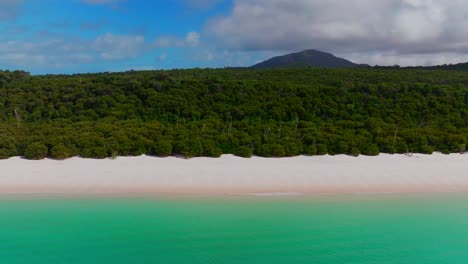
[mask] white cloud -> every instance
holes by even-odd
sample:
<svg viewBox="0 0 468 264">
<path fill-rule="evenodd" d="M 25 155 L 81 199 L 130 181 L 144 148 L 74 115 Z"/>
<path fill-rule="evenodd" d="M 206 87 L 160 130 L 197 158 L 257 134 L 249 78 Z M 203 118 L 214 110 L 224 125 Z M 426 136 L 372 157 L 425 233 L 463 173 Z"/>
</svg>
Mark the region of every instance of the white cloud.
<svg viewBox="0 0 468 264">
<path fill-rule="evenodd" d="M 143 36 L 133 35 L 115 35 L 111 33 L 107 33 L 97 37 L 92 40 L 76 39 L 72 39 L 64 37 L 46 38 L 41 40 L 20 40 L 0 42 L 0 64 L 6 66 L 17 68 L 45 67 L 52 68 L 57 68 L 82 64 L 115 60 L 131 59 L 143 54 L 148 51 L 149 47 Z"/>
<path fill-rule="evenodd" d="M 341 55 L 353 61 L 363 63 L 367 63 L 371 65 L 393 65 L 416 66 L 426 66 L 448 64 L 453 64 L 463 62 L 468 62 L 468 54 L 458 53 L 453 52 L 451 53 L 447 52 L 443 52 L 435 54 L 430 53 L 422 54 L 410 54 L 402 55 L 398 53 L 392 52 L 387 52 L 383 53 L 365 53 L 345 54 Z"/>
<path fill-rule="evenodd" d="M 314 48 L 332 52 L 357 59 L 371 59 L 376 62 L 388 64 L 399 62 L 403 64 L 412 64 L 423 61 L 447 62 L 468 53 L 468 33 L 465 29 L 468 25 L 468 6 L 464 0 L 345 0 L 297 0 L 293 1 L 277 0 L 234 0 L 232 12 L 226 16 L 215 18 L 208 22 L 204 33 L 222 47 L 240 51 L 279 50 L 298 51 L 304 49 Z"/>
<path fill-rule="evenodd" d="M 153 43 L 155 47 L 160 48 L 169 48 L 173 47 L 177 48 L 192 47 L 198 46 L 200 43 L 200 34 L 197 32 L 192 31 L 192 32 L 187 33 L 185 37 L 181 38 L 176 36 L 161 36 L 155 39 L 154 43 Z"/>
<path fill-rule="evenodd" d="M 190 46 L 197 46 L 199 44 L 200 40 L 200 34 L 196 32 L 189 32 L 186 37 L 185 40 L 186 43 Z"/>
<path fill-rule="evenodd" d="M 94 50 L 98 51 L 102 59 L 119 59 L 132 58 L 146 51 L 148 48 L 146 45 L 144 36 L 136 35 L 115 35 L 111 33 L 107 33 L 96 38 L 93 42 L 91 46 Z"/>
<path fill-rule="evenodd" d="M 185 41 L 182 39 L 178 38 L 174 36 L 160 36 L 155 39 L 154 43 L 153 43 L 155 47 L 160 48 L 183 47 L 185 45 Z"/>
<path fill-rule="evenodd" d="M 190 32 L 183 38 L 178 38 L 174 37 L 170 38 L 164 37 L 156 38 L 160 42 L 154 43 L 147 41 L 144 35 L 120 34 L 115 34 L 110 32 L 97 36 L 93 39 L 75 38 L 63 35 L 44 32 L 29 39 L 4 40 L 0 42 L 0 65 L 5 68 L 18 69 L 55 69 L 79 67 L 85 64 L 102 64 L 102 63 L 119 61 L 119 63 L 127 63 L 145 54 L 160 49 L 160 61 L 167 61 L 168 55 L 163 48 L 181 48 L 189 50 L 195 50 L 195 48 L 200 42 L 199 34 L 195 32 Z"/>
<path fill-rule="evenodd" d="M 166 61 L 168 57 L 167 53 L 161 53 L 159 56 L 159 61 Z"/>
</svg>

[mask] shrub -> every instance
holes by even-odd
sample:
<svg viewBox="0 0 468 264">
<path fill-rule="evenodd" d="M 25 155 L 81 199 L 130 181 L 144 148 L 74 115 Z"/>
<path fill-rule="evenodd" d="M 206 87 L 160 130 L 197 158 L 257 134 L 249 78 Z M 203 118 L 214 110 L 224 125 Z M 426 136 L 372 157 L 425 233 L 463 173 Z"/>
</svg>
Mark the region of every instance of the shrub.
<svg viewBox="0 0 468 264">
<path fill-rule="evenodd" d="M 28 159 L 35 160 L 45 159 L 48 153 L 48 149 L 44 144 L 36 142 L 29 145 L 28 146 L 24 152 L 24 157 Z"/>
<path fill-rule="evenodd" d="M 312 145 L 307 147 L 304 149 L 304 154 L 309 155 L 317 155 L 317 147 L 316 145 Z"/>
<path fill-rule="evenodd" d="M 272 145 L 268 144 L 263 144 L 256 148 L 256 154 L 261 157 L 272 157 Z"/>
<path fill-rule="evenodd" d="M 4 139 L 0 140 L 0 159 L 7 159 L 16 155 L 17 155 L 17 150 L 15 145 L 11 140 L 7 140 Z"/>
<path fill-rule="evenodd" d="M 351 152 L 350 154 L 355 157 L 358 157 L 361 153 L 359 149 L 357 148 L 352 148 Z"/>
<path fill-rule="evenodd" d="M 363 155 L 370 156 L 378 156 L 380 153 L 379 147 L 377 145 L 373 144 L 364 144 L 360 149 Z"/>
<path fill-rule="evenodd" d="M 10 154 L 12 154 L 10 150 L 3 148 L 1 148 L 0 151 L 0 159 L 7 159 L 11 157 L 13 156 Z"/>
<path fill-rule="evenodd" d="M 70 157 L 70 152 L 64 145 L 60 144 L 52 147 L 52 148 L 50 151 L 50 157 L 54 159 L 61 160 L 62 160 L 66 159 Z"/>
<path fill-rule="evenodd" d="M 239 147 L 236 153 L 237 156 L 247 158 L 251 158 L 253 154 L 253 152 L 251 148 L 247 146 L 243 146 Z"/>
<path fill-rule="evenodd" d="M 208 157 L 214 157 L 216 158 L 221 157 L 221 156 L 223 153 L 221 149 L 217 147 L 214 141 L 210 140 L 205 140 L 202 145 L 203 147 L 204 155 Z"/>
<path fill-rule="evenodd" d="M 4 147 L 0 146 L 0 159 L 7 159 L 16 155 L 17 153 L 16 147 L 12 144 L 5 146 Z"/>
<path fill-rule="evenodd" d="M 89 147 L 91 148 L 87 148 L 81 149 L 80 153 L 80 157 L 85 158 L 104 159 L 108 157 L 109 157 L 109 155 L 107 149 L 103 147 Z"/>
<path fill-rule="evenodd" d="M 104 147 L 94 147 L 92 150 L 92 158 L 100 159 L 104 159 L 109 157 L 109 155 L 107 149 Z"/>
<path fill-rule="evenodd" d="M 293 157 L 299 155 L 303 152 L 303 145 L 299 142 L 283 142 L 282 146 L 283 146 L 285 154 L 285 156 L 289 157 Z"/>
<path fill-rule="evenodd" d="M 317 155 L 324 155 L 328 154 L 328 149 L 327 145 L 323 144 L 318 144 L 317 147 Z"/>
<path fill-rule="evenodd" d="M 282 145 L 278 144 L 273 144 L 271 148 L 271 155 L 275 157 L 284 157 L 286 153 Z"/>
<path fill-rule="evenodd" d="M 336 148 L 336 153 L 339 154 L 345 154 L 349 153 L 349 146 L 347 142 L 343 141 L 339 141 Z"/>
<path fill-rule="evenodd" d="M 434 148 L 433 147 L 424 145 L 425 146 L 421 146 L 420 148 L 420 152 L 423 154 L 433 154 L 434 150 Z"/>
<path fill-rule="evenodd" d="M 199 138 L 192 140 L 185 140 L 179 143 L 176 149 L 181 152 L 177 153 L 189 158 L 203 156 L 204 151 L 203 150 L 203 146 Z"/>
<path fill-rule="evenodd" d="M 167 141 L 159 141 L 153 144 L 151 154 L 154 155 L 161 157 L 166 157 L 172 155 L 173 149 L 173 147 L 171 143 Z"/>
<path fill-rule="evenodd" d="M 457 152 L 461 153 L 462 154 L 466 152 L 466 144 L 462 143 L 458 144 L 457 144 L 454 150 Z"/>
</svg>

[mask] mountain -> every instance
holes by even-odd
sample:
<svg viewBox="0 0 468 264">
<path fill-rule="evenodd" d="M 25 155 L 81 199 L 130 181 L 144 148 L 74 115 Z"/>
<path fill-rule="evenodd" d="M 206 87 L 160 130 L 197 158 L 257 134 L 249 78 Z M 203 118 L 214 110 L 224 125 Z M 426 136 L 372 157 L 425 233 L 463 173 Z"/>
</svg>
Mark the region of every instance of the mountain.
<svg viewBox="0 0 468 264">
<path fill-rule="evenodd" d="M 367 66 L 354 63 L 345 59 L 337 57 L 332 54 L 316 50 L 311 49 L 296 53 L 289 54 L 272 58 L 250 67 L 256 69 L 281 68 L 292 67 L 306 67 L 329 68 L 352 68 L 363 67 Z"/>
</svg>

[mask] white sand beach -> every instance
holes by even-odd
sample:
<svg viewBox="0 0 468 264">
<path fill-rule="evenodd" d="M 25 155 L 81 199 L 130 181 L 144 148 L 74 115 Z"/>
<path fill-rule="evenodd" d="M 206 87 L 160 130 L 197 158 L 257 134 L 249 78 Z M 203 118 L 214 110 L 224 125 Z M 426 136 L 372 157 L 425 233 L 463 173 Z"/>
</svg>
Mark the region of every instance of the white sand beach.
<svg viewBox="0 0 468 264">
<path fill-rule="evenodd" d="M 204 158 L 183 159 L 174 157 L 160 158 L 144 156 L 138 157 L 120 157 L 116 159 L 97 160 L 74 158 L 63 161 L 50 160 L 32 161 L 16 158 L 0 161 L 0 194 L 94 194 L 98 195 L 117 194 L 147 194 L 151 195 L 168 194 L 261 195 L 337 194 L 353 193 L 366 194 L 392 193 L 447 192 L 468 192 L 468 155 L 455 154 L 449 155 L 438 154 L 430 155 L 383 155 L 375 157 L 326 156 L 316 157 L 273 158 L 269 159 L 256 157 L 247 159 L 226 155 L 218 159 Z"/>
</svg>

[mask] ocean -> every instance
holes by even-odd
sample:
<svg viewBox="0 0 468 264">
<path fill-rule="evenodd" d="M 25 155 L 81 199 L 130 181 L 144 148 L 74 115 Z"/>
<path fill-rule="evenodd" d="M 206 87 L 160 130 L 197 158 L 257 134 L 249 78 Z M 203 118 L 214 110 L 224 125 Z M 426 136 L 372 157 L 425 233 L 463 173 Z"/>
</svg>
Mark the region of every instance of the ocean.
<svg viewBox="0 0 468 264">
<path fill-rule="evenodd" d="M 0 263 L 14 264 L 19 263 L 84 263 L 201 263 L 257 263 L 324 263 L 328 264 L 349 263 L 364 264 L 377 263 L 381 264 L 468 263 L 468 195 L 455 195 L 361 196 L 357 195 L 341 196 L 251 197 L 207 197 L 111 198 L 25 198 L 5 197 L 0 200 Z"/>
</svg>

